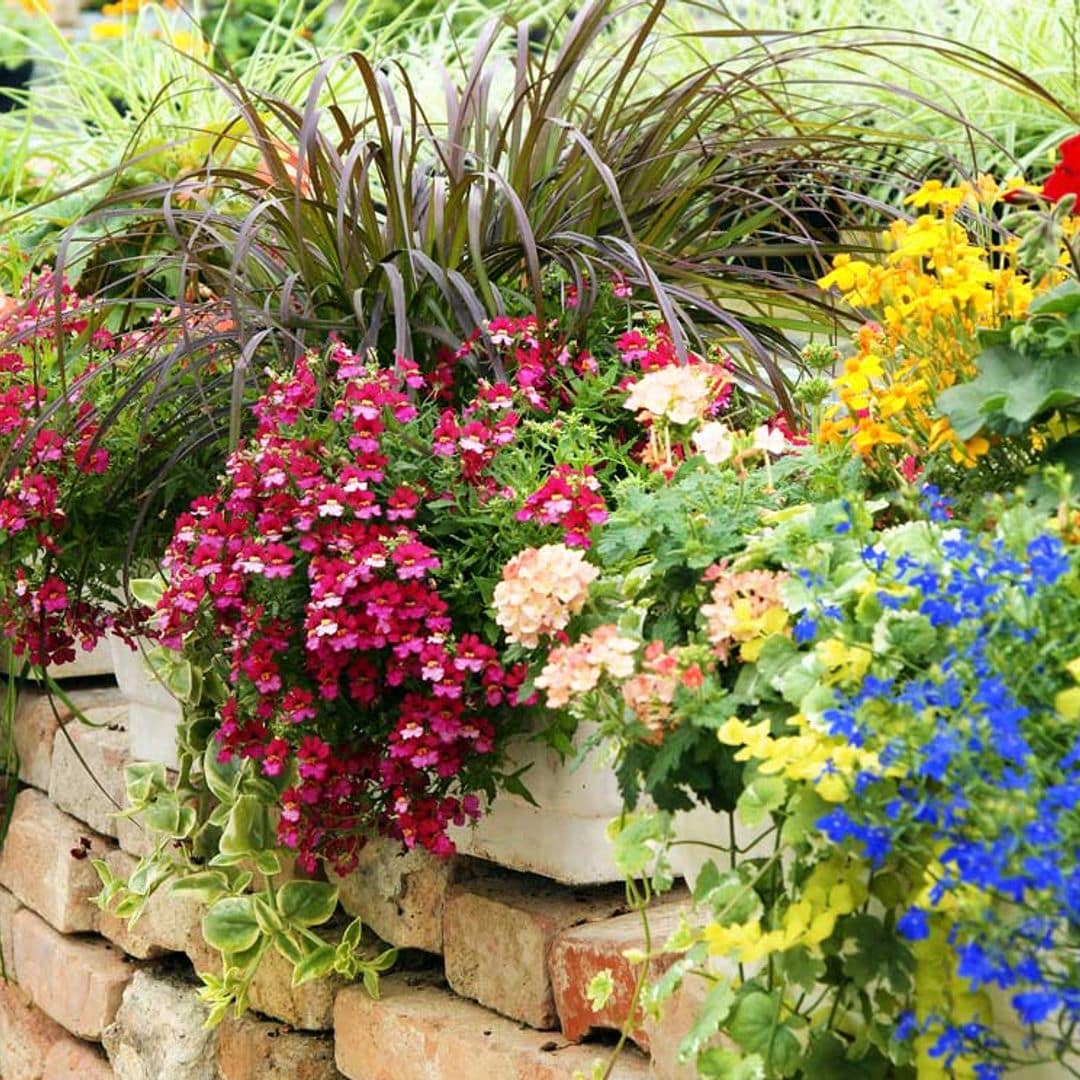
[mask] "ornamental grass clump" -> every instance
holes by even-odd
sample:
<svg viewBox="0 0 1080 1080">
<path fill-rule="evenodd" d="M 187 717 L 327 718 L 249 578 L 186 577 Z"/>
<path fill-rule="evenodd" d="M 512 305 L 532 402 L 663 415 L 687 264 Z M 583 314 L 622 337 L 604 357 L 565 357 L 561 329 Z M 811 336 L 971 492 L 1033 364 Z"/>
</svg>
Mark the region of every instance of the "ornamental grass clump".
<svg viewBox="0 0 1080 1080">
<path fill-rule="evenodd" d="M 142 464 L 156 456 L 151 438 L 141 450 L 132 430 L 112 425 L 108 439 L 101 439 L 101 425 L 111 406 L 108 381 L 95 375 L 113 367 L 120 342 L 108 329 L 93 327 L 86 300 L 68 283 L 46 270 L 24 282 L 20 296 L 0 298 L 0 544 L 4 555 L 0 578 L 0 626 L 9 648 L 8 671 L 27 665 L 39 674 L 47 667 L 74 661 L 79 651 L 89 651 L 110 633 L 129 639 L 143 625 L 146 612 L 123 608 L 116 595 L 128 549 L 127 524 L 110 512 L 110 499 L 121 492 L 135 498 Z M 60 354 L 67 352 L 67 368 L 61 369 Z"/>
</svg>

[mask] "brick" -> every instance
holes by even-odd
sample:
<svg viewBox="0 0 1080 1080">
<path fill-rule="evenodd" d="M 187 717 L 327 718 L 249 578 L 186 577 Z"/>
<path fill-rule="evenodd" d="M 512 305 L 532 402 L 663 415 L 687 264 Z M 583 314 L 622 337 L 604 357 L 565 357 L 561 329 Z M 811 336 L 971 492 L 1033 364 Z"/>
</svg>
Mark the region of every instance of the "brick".
<svg viewBox="0 0 1080 1080">
<path fill-rule="evenodd" d="M 28 995 L 12 982 L 0 981 L 0 1076 L 7 1080 L 41 1080 L 49 1052 L 55 1043 L 68 1036 L 66 1032 L 32 1003 Z"/>
<path fill-rule="evenodd" d="M 662 1004 L 658 1017 L 649 1017 L 643 1025 L 648 1037 L 652 1074 L 655 1080 L 696 1080 L 697 1070 L 694 1060 L 680 1064 L 678 1057 L 680 1045 L 702 1012 L 711 983 L 700 975 L 688 975 L 670 998 Z"/>
<path fill-rule="evenodd" d="M 22 906 L 16 897 L 6 889 L 0 888 L 0 960 L 2 960 L 2 971 L 6 977 L 10 977 L 13 970 L 12 931 L 12 920 L 15 914 Z"/>
<path fill-rule="evenodd" d="M 139 860 L 153 851 L 155 845 L 151 834 L 142 822 L 141 817 L 136 816 L 135 818 L 121 817 L 114 818 L 117 841 L 121 850 Z"/>
<path fill-rule="evenodd" d="M 558 885 L 534 876 L 503 872 L 452 885 L 444 900 L 443 937 L 446 979 L 454 991 L 504 1015 L 541 1030 L 559 1027 L 548 969 L 549 952 L 557 932 L 588 920 L 608 918 L 625 910 L 625 892 L 623 886 L 575 889 Z"/>
<path fill-rule="evenodd" d="M 221 1025 L 218 1036 L 217 1063 L 219 1080 L 339 1080 L 342 1075 L 334 1064 L 334 1042 L 329 1036 L 300 1033 L 280 1024 L 258 1020 L 249 1014 L 237 1019 L 228 1019 Z"/>
<path fill-rule="evenodd" d="M 69 723 L 55 743 L 49 789 L 50 800 L 58 807 L 102 834 L 115 838 L 117 834 L 116 814 L 125 804 L 124 769 L 128 761 L 126 732 L 123 727 L 127 714 L 127 706 L 118 708 L 94 709 L 86 713 L 87 719 L 105 726 L 92 727 L 79 723 Z"/>
<path fill-rule="evenodd" d="M 14 718 L 12 736 L 20 761 L 19 777 L 24 782 L 45 791 L 49 789 L 52 757 L 57 734 L 61 725 L 65 724 L 73 717 L 72 709 L 56 696 L 50 704 L 49 695 L 45 691 L 24 687 L 19 690 Z M 69 695 L 74 704 L 81 710 L 115 707 L 123 705 L 123 699 L 114 685 L 106 687 L 72 690 Z"/>
<path fill-rule="evenodd" d="M 550 970 L 556 1006 L 562 1033 L 573 1042 L 581 1042 L 593 1029 L 621 1030 L 629 1017 L 634 988 L 640 968 L 631 964 L 623 954 L 630 949 L 644 950 L 642 921 L 639 914 L 631 913 L 607 920 L 589 923 L 563 931 L 555 938 L 550 955 Z M 654 952 L 678 926 L 680 917 L 689 906 L 682 893 L 650 909 L 648 917 Z M 604 970 L 610 971 L 615 987 L 607 1004 L 600 1011 L 594 1011 L 587 992 L 592 978 Z M 649 1028 L 638 1025 L 629 1035 L 645 1052 L 650 1048 Z M 650 964 L 650 976 L 656 978 L 677 958 L 656 956 Z"/>
<path fill-rule="evenodd" d="M 420 949 L 439 954 L 443 949 L 442 926 L 443 904 L 450 884 L 472 871 L 473 861 L 460 857 L 439 858 L 422 849 L 404 851 L 400 843 L 379 837 L 372 837 L 361 852 L 359 868 L 338 883 L 341 905 L 349 914 L 358 916 L 378 937 L 398 947 Z"/>
<path fill-rule="evenodd" d="M 335 1040 L 337 1067 L 352 1080 L 570 1080 L 578 1069 L 590 1076 L 593 1062 L 606 1055 L 602 1049 L 570 1045 L 548 1033 L 530 1031 L 434 984 L 399 975 L 383 979 L 381 999 L 375 1002 L 361 987 L 351 986 L 339 993 L 335 1009 Z M 649 1065 L 632 1049 L 622 1055 L 611 1075 L 611 1080 L 645 1080 Z"/>
<path fill-rule="evenodd" d="M 82 850 L 81 839 L 89 840 L 88 856 L 101 857 L 113 848 L 111 842 L 55 807 L 44 795 L 28 787 L 18 795 L 9 829 L 0 856 L 0 883 L 21 901 L 62 933 L 93 930 L 97 923 L 97 909 L 90 899 L 100 891 L 100 882 L 89 857 L 79 859 L 70 854 L 74 850 Z"/>
<path fill-rule="evenodd" d="M 71 1033 L 87 1039 L 99 1040 L 104 1030 L 113 1020 L 125 989 L 136 969 L 116 950 L 101 939 L 72 937 L 60 934 L 31 911 L 23 908 L 13 918 L 13 947 L 15 979 L 41 1010 Z"/>
<path fill-rule="evenodd" d="M 115 1074 L 108 1061 L 98 1046 L 75 1038 L 66 1034 L 63 1039 L 53 1045 L 46 1059 L 42 1080 L 114 1080 Z"/>
<path fill-rule="evenodd" d="M 170 882 L 166 882 L 151 895 L 142 914 L 134 925 L 107 912 L 100 912 L 98 919 L 98 931 L 129 955 L 141 958 L 157 957 L 167 953 L 186 953 L 193 935 L 201 934 L 200 924 L 204 908 L 199 899 L 191 894 L 172 891 Z M 136 868 L 139 860 L 118 849 L 108 853 L 104 860 L 115 876 L 127 879 Z"/>
<path fill-rule="evenodd" d="M 135 973 L 124 993 L 114 1021 L 103 1032 L 104 1045 L 118 1080 L 215 1080 L 216 1031 L 204 1028 L 208 1009 L 197 999 L 197 987 L 193 982 L 175 975 L 141 970 Z"/>
<path fill-rule="evenodd" d="M 333 999 L 343 983 L 337 976 L 331 976 L 312 980 L 296 988 L 291 985 L 293 965 L 275 950 L 270 948 L 264 956 L 250 986 L 249 999 L 251 1008 L 271 1018 L 305 1031 L 326 1031 L 333 1027 Z M 186 951 L 197 973 L 222 974 L 222 955 L 205 943 L 200 928 L 191 938 Z M 324 936 L 330 937 L 324 928 L 314 928 Z"/>
</svg>

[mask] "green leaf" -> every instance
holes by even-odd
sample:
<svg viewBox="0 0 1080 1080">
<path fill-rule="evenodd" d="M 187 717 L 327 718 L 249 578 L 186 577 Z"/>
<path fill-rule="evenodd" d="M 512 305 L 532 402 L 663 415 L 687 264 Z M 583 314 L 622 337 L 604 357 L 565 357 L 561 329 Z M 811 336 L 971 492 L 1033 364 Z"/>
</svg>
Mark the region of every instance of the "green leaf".
<svg viewBox="0 0 1080 1080">
<path fill-rule="evenodd" d="M 785 801 L 787 794 L 787 785 L 783 778 L 777 776 L 759 775 L 744 789 L 737 802 L 737 812 L 743 823 L 750 827 L 758 826 L 768 818 L 770 812 L 780 807 Z"/>
<path fill-rule="evenodd" d="M 781 1022 L 780 994 L 753 990 L 740 998 L 727 1028 L 728 1033 L 747 1051 L 760 1054 L 772 1068 L 777 1076 L 786 1076 L 797 1067 L 801 1052 L 799 1041 L 791 1029 Z"/>
<path fill-rule="evenodd" d="M 129 803 L 141 807 L 149 801 L 154 793 L 165 789 L 167 785 L 165 765 L 159 762 L 138 762 L 126 766 L 124 771 L 125 787 Z"/>
<path fill-rule="evenodd" d="M 255 864 L 257 871 L 267 877 L 272 877 L 281 873 L 282 868 L 281 859 L 275 851 L 267 850 L 257 852 L 255 859 Z"/>
<path fill-rule="evenodd" d="M 363 924 L 361 918 L 355 918 L 346 928 L 342 936 L 341 943 L 350 950 L 355 950 L 359 945 L 361 941 L 363 932 Z"/>
<path fill-rule="evenodd" d="M 718 876 L 718 881 L 708 895 L 703 898 L 712 910 L 714 918 L 723 925 L 729 925 L 746 922 L 760 914 L 762 910 L 761 900 L 748 882 L 753 874 L 753 867 L 745 864 L 736 869 L 723 871 Z"/>
<path fill-rule="evenodd" d="M 228 822 L 219 842 L 219 848 L 222 855 L 235 856 L 252 854 L 269 848 L 272 843 L 272 837 L 267 806 L 253 795 L 240 795 L 236 800 L 230 812 Z"/>
<path fill-rule="evenodd" d="M 826 968 L 824 960 L 811 954 L 805 947 L 795 947 L 787 950 L 775 956 L 773 962 L 789 983 L 796 984 L 808 992 L 813 991 L 824 975 Z"/>
<path fill-rule="evenodd" d="M 246 761 L 235 754 L 229 762 L 218 761 L 218 748 L 212 739 L 203 756 L 203 771 L 206 782 L 211 791 L 220 802 L 231 804 L 235 797 L 243 774 L 245 770 Z"/>
<path fill-rule="evenodd" d="M 867 1071 L 867 1062 L 850 1060 L 847 1056 L 847 1047 L 843 1040 L 827 1030 L 812 1042 L 804 1064 L 804 1080 L 864 1080 L 873 1075 L 873 1070 Z"/>
<path fill-rule="evenodd" d="M 324 923 L 330 919 L 336 909 L 338 897 L 337 887 L 324 882 L 294 880 L 287 882 L 278 891 L 276 900 L 277 908 L 282 917 L 290 924 L 304 926 L 312 926 Z"/>
<path fill-rule="evenodd" d="M 398 948 L 389 948 L 380 953 L 376 958 L 367 964 L 373 970 L 379 972 L 385 972 L 390 970 L 396 962 L 398 957 Z"/>
<path fill-rule="evenodd" d="M 706 1043 L 716 1035 L 722 1023 L 727 1019 L 735 1002 L 736 992 L 728 981 L 718 981 L 710 989 L 698 1011 L 694 1024 L 679 1045 L 679 1060 L 683 1062 L 692 1060 Z"/>
<path fill-rule="evenodd" d="M 172 891 L 192 894 L 198 897 L 205 903 L 211 904 L 224 895 L 229 891 L 227 878 L 224 873 L 213 871 L 202 871 L 175 880 L 171 887 Z"/>
<path fill-rule="evenodd" d="M 204 938 L 210 946 L 224 953 L 238 953 L 253 948 L 261 934 L 254 912 L 252 897 L 226 897 L 215 902 L 203 917 L 202 924 Z"/>
<path fill-rule="evenodd" d="M 292 978 L 292 986 L 297 987 L 312 980 L 324 977 L 330 973 L 333 969 L 336 951 L 334 947 L 327 945 L 321 945 L 308 952 L 294 968 Z"/>
<path fill-rule="evenodd" d="M 133 579 L 129 581 L 129 590 L 131 595 L 139 604 L 152 609 L 156 609 L 164 591 L 165 583 L 160 577 L 150 579 Z"/>
<path fill-rule="evenodd" d="M 369 968 L 364 970 L 363 977 L 363 984 L 367 992 L 372 999 L 377 1001 L 380 997 L 379 974 L 373 970 Z"/>
<path fill-rule="evenodd" d="M 625 877 L 640 877 L 655 857 L 657 847 L 668 837 L 671 827 L 670 815 L 662 813 L 630 815 L 620 824 L 616 822 L 610 827 L 614 832 L 613 856 L 617 867 Z"/>
<path fill-rule="evenodd" d="M 697 1064 L 697 1076 L 702 1080 L 765 1080 L 764 1061 L 759 1054 L 742 1055 L 734 1051 L 717 1047 L 707 1050 L 698 1057 Z"/>
<path fill-rule="evenodd" d="M 172 836 L 178 835 L 180 825 L 180 805 L 177 796 L 171 793 L 164 793 L 157 796 L 145 809 L 143 813 L 143 818 L 147 826 L 156 832 Z"/>
<path fill-rule="evenodd" d="M 1080 284 L 1075 277 L 1069 277 L 1059 285 L 1031 301 L 1028 308 L 1030 315 L 1062 314 L 1069 315 L 1080 310 Z"/>
<path fill-rule="evenodd" d="M 294 966 L 300 963 L 304 956 L 302 950 L 288 933 L 281 932 L 274 935 L 272 939 L 273 948 Z"/>
<path fill-rule="evenodd" d="M 903 994 L 910 990 L 914 968 L 914 958 L 909 946 L 896 935 L 887 930 L 880 919 L 874 915 L 851 915 L 840 922 L 839 929 L 845 940 L 842 951 L 844 974 L 853 980 L 858 987 L 863 988 L 878 980 L 883 981 L 894 993 Z"/>
</svg>

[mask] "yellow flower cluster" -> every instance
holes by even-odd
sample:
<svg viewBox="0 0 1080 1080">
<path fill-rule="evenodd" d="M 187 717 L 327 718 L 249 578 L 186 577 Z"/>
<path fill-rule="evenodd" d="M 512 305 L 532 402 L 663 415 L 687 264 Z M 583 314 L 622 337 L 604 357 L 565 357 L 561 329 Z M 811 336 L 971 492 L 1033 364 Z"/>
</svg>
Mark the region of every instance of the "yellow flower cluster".
<svg viewBox="0 0 1080 1080">
<path fill-rule="evenodd" d="M 857 861 L 836 854 L 815 866 L 796 899 L 789 903 L 774 929 L 764 929 L 759 918 L 753 918 L 741 923 L 726 925 L 714 922 L 704 927 L 703 936 L 712 955 L 733 957 L 740 963 L 754 963 L 776 953 L 799 947 L 813 950 L 833 934 L 837 919 L 858 909 L 867 898 L 866 868 Z"/>
<path fill-rule="evenodd" d="M 1016 266 L 1016 243 L 993 247 L 979 242 L 956 218 L 957 209 L 987 207 L 1002 195 L 992 180 L 949 188 L 932 180 L 905 201 L 923 212 L 914 222 L 896 221 L 884 235 L 888 252 L 883 262 L 862 261 L 844 253 L 835 257 L 833 271 L 817 282 L 824 289 L 836 287 L 847 304 L 871 311 L 877 322 L 867 324 L 856 337 L 857 352 L 845 362 L 834 384 L 840 402 L 827 412 L 819 435 L 824 442 L 848 441 L 865 458 L 879 458 L 879 463 L 895 463 L 895 454 L 921 456 L 944 449 L 955 462 L 971 466 L 989 447 L 981 436 L 961 443 L 944 418 L 935 415 L 934 401 L 941 390 L 974 376 L 977 331 L 1023 315 L 1035 294 L 1056 283 L 1049 278 L 1034 285 Z"/>
<path fill-rule="evenodd" d="M 740 660 L 751 663 L 757 659 L 766 640 L 774 634 L 788 632 L 790 618 L 781 601 L 780 588 L 787 575 L 763 570 L 735 571 L 720 563 L 706 572 L 705 579 L 713 582 L 710 601 L 700 609 L 706 623 L 706 636 L 720 660 L 726 663 L 733 645 L 738 644 Z"/>
<path fill-rule="evenodd" d="M 561 543 L 523 550 L 504 567 L 502 579 L 495 588 L 493 598 L 496 621 L 504 630 L 509 641 L 519 643 L 531 648 L 539 646 L 541 636 L 551 636 L 567 626 L 571 617 L 581 611 L 586 601 L 591 583 L 599 575 L 599 570 L 587 562 L 580 551 L 570 549 Z"/>
<path fill-rule="evenodd" d="M 877 774 L 883 772 L 877 753 L 851 745 L 838 737 L 830 736 L 813 728 L 802 713 L 795 715 L 790 722 L 797 728 L 797 734 L 772 736 L 767 720 L 753 726 L 736 717 L 731 717 L 717 731 L 718 740 L 727 745 L 741 747 L 734 756 L 737 761 L 758 761 L 759 771 L 765 774 L 780 775 L 787 779 L 811 783 L 819 796 L 828 802 L 839 803 L 847 800 L 855 774 L 861 771 Z"/>
</svg>

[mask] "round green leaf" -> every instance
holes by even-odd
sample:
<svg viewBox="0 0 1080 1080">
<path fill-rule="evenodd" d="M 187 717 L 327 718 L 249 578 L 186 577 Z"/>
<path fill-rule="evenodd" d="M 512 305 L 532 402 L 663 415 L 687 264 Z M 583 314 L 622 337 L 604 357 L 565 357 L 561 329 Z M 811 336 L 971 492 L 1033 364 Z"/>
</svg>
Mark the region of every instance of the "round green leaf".
<svg viewBox="0 0 1080 1080">
<path fill-rule="evenodd" d="M 202 921 L 203 936 L 210 946 L 224 953 L 237 953 L 252 948 L 258 939 L 260 932 L 253 909 L 251 897 L 227 897 L 217 901 L 207 912 Z"/>
<path fill-rule="evenodd" d="M 337 888 L 325 882 L 306 881 L 289 881 L 282 886 L 277 895 L 277 908 L 286 923 L 303 926 L 318 925 L 327 921 L 333 914 L 337 906 L 338 894 Z"/>
</svg>

